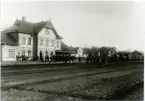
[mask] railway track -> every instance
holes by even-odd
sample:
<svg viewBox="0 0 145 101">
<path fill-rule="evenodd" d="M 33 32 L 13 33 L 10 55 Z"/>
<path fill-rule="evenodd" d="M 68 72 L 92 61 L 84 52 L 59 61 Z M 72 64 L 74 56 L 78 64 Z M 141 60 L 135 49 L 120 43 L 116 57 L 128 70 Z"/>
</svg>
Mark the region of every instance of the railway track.
<svg viewBox="0 0 145 101">
<path fill-rule="evenodd" d="M 31 79 L 47 78 L 51 76 L 51 77 L 62 76 L 60 75 L 74 74 L 87 72 L 96 71 L 101 71 L 107 69 L 111 70 L 112 69 L 116 70 L 116 66 L 115 68 L 113 67 L 110 68 L 111 64 L 110 66 L 106 66 L 102 68 L 104 69 L 100 68 L 96 68 L 96 65 L 93 65 L 88 68 L 88 64 L 86 67 L 86 65 L 80 65 L 84 67 L 79 68 L 81 67 L 77 67 L 71 68 L 73 67 L 67 68 L 68 67 L 62 68 L 57 68 L 59 67 L 53 68 L 39 68 L 38 70 L 36 69 L 27 69 L 23 71 L 24 70 L 14 70 L 2 71 L 1 78 L 2 84 L 3 86 L 3 82 L 6 83 L 4 82 L 14 81 L 25 80 L 26 78 Z M 123 66 L 124 68 L 128 68 L 128 65 L 120 65 Z M 136 68 L 136 64 L 134 67 L 134 64 L 132 68 Z M 118 69 L 121 69 L 122 67 L 120 68 L 118 65 Z M 115 66 L 114 64 L 113 66 Z"/>
<path fill-rule="evenodd" d="M 115 70 L 111 70 L 107 71 L 109 70 L 100 72 L 95 71 L 91 72 L 89 70 L 89 72 L 74 74 L 76 75 L 70 75 L 72 74 L 62 77 L 56 77 L 58 78 L 52 77 L 48 79 L 49 78 L 45 79 L 41 79 L 37 81 L 33 81 L 32 83 L 32 81 L 28 82 L 24 82 L 19 84 L 9 85 L 1 85 L 1 89 L 4 90 L 8 89 L 13 88 L 24 86 L 33 85 L 46 83 L 59 81 L 71 79 L 79 77 L 91 76 L 101 74 L 109 73 L 125 71 L 130 70 L 138 70 L 138 68 L 127 68 L 123 69 L 122 68 Z"/>
<path fill-rule="evenodd" d="M 105 69 L 107 67 L 111 67 L 111 69 L 114 65 L 115 69 L 117 65 L 117 69 L 118 68 L 122 66 L 126 66 L 131 64 L 122 64 L 120 65 L 116 64 L 102 65 L 88 64 L 90 65 L 82 64 L 77 65 L 79 64 L 71 65 L 71 67 L 68 63 L 68 65 L 61 65 L 59 66 L 55 65 L 51 67 L 47 66 L 48 65 L 44 66 L 38 66 L 38 65 L 34 67 L 27 68 L 23 66 L 21 67 L 18 68 L 20 69 L 16 69 L 16 70 L 12 68 L 4 69 L 1 70 L 1 76 L 8 76 L 19 75 L 32 74 L 39 73 L 54 72 L 61 71 L 59 72 L 64 71 L 68 71 L 72 70 L 70 71 L 74 70 L 89 69 L 87 70 L 91 69 L 95 69 L 101 67 L 103 67 Z"/>
<path fill-rule="evenodd" d="M 70 91 L 69 90 L 67 91 L 63 91 L 47 90 L 36 90 L 32 88 L 31 89 L 27 89 L 24 87 L 19 86 L 15 87 L 13 87 L 13 89 L 25 91 L 28 91 L 41 93 L 55 95 L 58 97 L 62 97 L 62 96 L 74 98 L 79 99 L 89 100 L 93 101 L 98 100 L 107 100 L 105 99 L 109 100 L 118 98 L 119 94 L 122 94 L 120 93 L 125 92 L 133 88 L 134 87 L 135 87 L 143 83 L 142 79 L 141 81 L 138 81 L 131 84 L 131 86 L 126 86 L 128 87 L 124 86 L 120 87 L 119 89 L 113 92 L 108 93 L 107 95 L 103 96 L 100 97 L 100 96 L 91 95 L 78 93 L 74 93 L 75 91 L 79 91 L 75 89 Z M 83 88 L 79 89 L 80 92 L 80 90 L 84 91 L 83 90 L 92 88 L 92 87 L 103 83 L 101 82 L 96 82 L 98 83 L 93 83 L 88 85 Z M 130 75 L 126 75 L 124 76 L 123 76 L 115 78 L 113 79 L 125 78 Z M 53 98 L 51 99 L 52 101 L 53 99 Z M 48 100 L 47 97 L 46 99 Z M 50 98 L 48 99 L 50 100 Z M 111 71 L 110 72 L 111 74 Z"/>
<path fill-rule="evenodd" d="M 20 70 L 16 70 L 12 71 L 14 70 L 2 71 L 1 76 L 6 76 L 19 75 L 34 74 L 40 73 L 38 74 L 42 73 L 57 72 L 66 71 L 66 72 L 71 70 L 71 71 L 75 70 L 80 71 L 81 70 L 85 70 L 96 69 L 96 66 L 94 66 L 89 68 L 83 67 L 80 68 L 76 67 L 77 68 L 71 67 L 72 68 L 68 67 L 70 68 L 64 67 L 66 68 L 61 68 L 55 67 L 57 68 L 53 67 L 55 68 L 44 68 L 32 69 Z"/>
</svg>

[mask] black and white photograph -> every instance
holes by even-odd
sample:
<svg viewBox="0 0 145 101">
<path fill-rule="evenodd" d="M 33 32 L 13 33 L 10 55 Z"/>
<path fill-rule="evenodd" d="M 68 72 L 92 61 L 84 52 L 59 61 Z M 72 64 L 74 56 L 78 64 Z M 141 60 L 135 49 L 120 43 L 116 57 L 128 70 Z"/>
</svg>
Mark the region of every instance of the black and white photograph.
<svg viewBox="0 0 145 101">
<path fill-rule="evenodd" d="M 1 46 L 0 50 L 1 68 L 1 101 L 87 101 L 110 100 L 144 100 L 144 59 L 145 15 L 145 1 L 129 0 L 130 1 L 124 0 L 112 0 L 78 1 L 60 1 L 38 0 L 3 0 L 0 2 L 1 6 L 0 17 Z"/>
</svg>

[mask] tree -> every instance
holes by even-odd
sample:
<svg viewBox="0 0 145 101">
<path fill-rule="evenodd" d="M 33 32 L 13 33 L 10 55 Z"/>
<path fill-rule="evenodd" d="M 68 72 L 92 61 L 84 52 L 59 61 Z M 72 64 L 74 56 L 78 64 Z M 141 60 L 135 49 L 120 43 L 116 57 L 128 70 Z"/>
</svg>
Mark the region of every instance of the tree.
<svg viewBox="0 0 145 101">
<path fill-rule="evenodd" d="M 83 48 L 85 52 L 87 55 L 90 54 L 91 50 L 89 48 L 85 47 L 86 48 Z"/>
<path fill-rule="evenodd" d="M 97 54 L 98 53 L 98 49 L 100 48 L 94 46 L 92 47 L 91 47 L 90 51 L 92 52 L 90 53 Z"/>
</svg>

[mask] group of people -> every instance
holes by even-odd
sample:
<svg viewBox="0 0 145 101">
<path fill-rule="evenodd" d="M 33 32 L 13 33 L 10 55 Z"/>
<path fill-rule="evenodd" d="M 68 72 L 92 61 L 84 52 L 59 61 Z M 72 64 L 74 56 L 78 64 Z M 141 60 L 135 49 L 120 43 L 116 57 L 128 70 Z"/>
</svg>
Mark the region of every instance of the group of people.
<svg viewBox="0 0 145 101">
<path fill-rule="evenodd" d="M 88 55 L 86 58 L 87 65 L 89 63 L 98 63 L 109 64 L 115 62 L 121 62 L 121 63 L 126 60 L 124 58 L 122 55 L 113 54 L 115 55 L 109 56 L 107 55 L 109 54 L 104 54 L 106 53 L 103 54 L 99 56 L 95 54 L 91 55 L 93 54 Z"/>
<path fill-rule="evenodd" d="M 32 60 L 32 59 L 31 55 L 26 56 L 25 54 L 21 55 L 20 56 L 20 52 L 18 52 L 17 56 L 16 54 L 16 59 L 17 61 L 21 61 Z"/>
<path fill-rule="evenodd" d="M 111 56 L 108 56 L 108 54 L 104 54 L 106 53 L 102 54 L 99 56 L 96 54 L 88 54 L 86 58 L 84 59 L 86 59 L 86 63 L 88 64 L 91 63 L 95 63 L 93 64 L 98 63 L 109 64 L 113 62 L 121 62 L 125 61 L 125 60 L 121 54 L 119 55 L 115 54 Z M 53 61 L 54 62 L 59 62 L 70 63 L 74 63 L 74 61 L 78 59 L 78 62 L 81 63 L 83 59 L 84 58 L 80 57 L 76 58 L 75 56 L 71 56 L 71 54 L 57 54 L 53 55 L 53 53 L 51 56 L 47 55 L 44 57 L 41 53 L 39 57 L 38 56 L 36 60 L 49 62 Z M 20 54 L 19 54 L 16 56 L 17 60 L 23 60 L 21 61 L 25 60 L 28 60 L 29 58 L 25 56 L 20 56 Z"/>
<path fill-rule="evenodd" d="M 44 58 L 41 54 L 38 60 L 37 58 L 37 60 L 49 62 L 53 61 L 54 62 L 66 62 L 64 63 L 73 62 L 75 60 L 75 56 L 71 56 L 71 54 L 59 54 L 55 55 L 50 55 L 52 56 L 46 55 Z"/>
</svg>

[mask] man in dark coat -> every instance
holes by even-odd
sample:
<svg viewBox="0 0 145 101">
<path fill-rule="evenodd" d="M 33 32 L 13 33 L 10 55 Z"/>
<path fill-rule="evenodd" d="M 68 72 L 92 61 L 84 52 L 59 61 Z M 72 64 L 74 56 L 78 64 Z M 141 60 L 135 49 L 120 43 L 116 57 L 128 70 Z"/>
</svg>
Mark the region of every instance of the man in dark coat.
<svg viewBox="0 0 145 101">
<path fill-rule="evenodd" d="M 80 56 L 78 57 L 79 63 L 81 63 L 81 57 Z"/>
<path fill-rule="evenodd" d="M 41 51 L 40 54 L 40 60 L 43 61 L 43 55 Z"/>
</svg>

